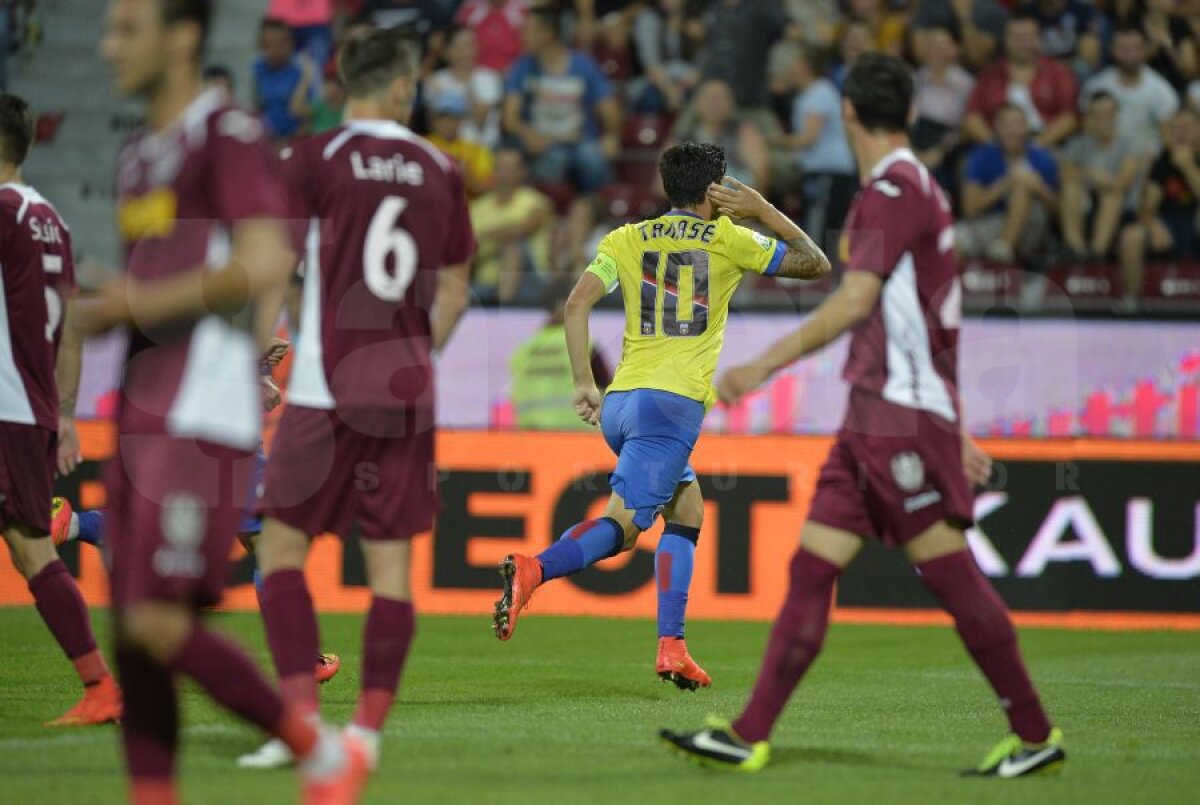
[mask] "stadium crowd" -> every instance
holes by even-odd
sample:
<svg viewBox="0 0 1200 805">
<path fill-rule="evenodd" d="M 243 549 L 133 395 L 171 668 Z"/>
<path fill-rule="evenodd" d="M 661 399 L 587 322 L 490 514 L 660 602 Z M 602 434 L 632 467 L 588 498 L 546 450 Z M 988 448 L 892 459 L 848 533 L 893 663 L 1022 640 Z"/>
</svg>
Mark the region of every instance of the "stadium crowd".
<svg viewBox="0 0 1200 805">
<path fill-rule="evenodd" d="M 329 0 L 273 0 L 261 27 L 253 90 L 258 108 L 279 141 L 337 126 L 344 95 L 332 56 L 336 44 L 363 23 L 408 27 L 424 41 L 423 83 L 413 125 L 463 164 L 481 249 L 473 275 L 474 290 L 483 303 L 535 303 L 547 285 L 584 267 L 597 238 L 613 224 L 666 209 L 653 165 L 663 145 L 688 140 L 720 143 L 728 153 L 732 174 L 762 189 L 836 256 L 836 235 L 859 180 L 842 131 L 839 87 L 848 67 L 870 49 L 901 55 L 915 66 L 918 85 L 912 135 L 918 154 L 955 198 L 962 256 L 1030 270 L 1026 283 L 1036 299 L 1039 275 L 1060 261 L 1113 266 L 1126 313 L 1136 311 L 1147 257 L 1194 258 L 1200 254 L 1196 225 L 1200 135 L 1200 2 L 1190 0 L 832 0 Z"/>
</svg>

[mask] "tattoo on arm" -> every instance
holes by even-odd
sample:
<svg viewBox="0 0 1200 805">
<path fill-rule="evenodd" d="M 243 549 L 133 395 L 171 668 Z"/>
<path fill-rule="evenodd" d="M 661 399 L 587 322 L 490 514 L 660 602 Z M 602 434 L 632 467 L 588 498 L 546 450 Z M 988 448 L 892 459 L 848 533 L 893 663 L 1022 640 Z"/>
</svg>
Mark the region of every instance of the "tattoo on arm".
<svg viewBox="0 0 1200 805">
<path fill-rule="evenodd" d="M 828 274 L 831 269 L 830 262 L 825 254 L 804 232 L 801 236 L 787 241 L 787 249 L 776 276 L 803 279 L 816 279 Z"/>
</svg>

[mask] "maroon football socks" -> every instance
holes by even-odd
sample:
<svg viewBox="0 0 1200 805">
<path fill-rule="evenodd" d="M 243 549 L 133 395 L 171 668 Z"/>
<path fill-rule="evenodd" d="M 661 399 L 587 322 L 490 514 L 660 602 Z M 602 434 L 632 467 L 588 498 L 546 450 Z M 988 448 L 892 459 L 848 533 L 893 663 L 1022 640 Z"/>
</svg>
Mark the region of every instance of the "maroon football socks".
<svg viewBox="0 0 1200 805">
<path fill-rule="evenodd" d="M 362 676 L 360 697 L 352 723 L 367 730 L 379 731 L 385 720 L 398 686 L 401 674 L 415 630 L 414 608 L 411 602 L 374 596 L 364 626 Z"/>
<path fill-rule="evenodd" d="M 820 651 L 826 635 L 835 582 L 842 571 L 839 567 L 800 548 L 790 562 L 790 581 L 786 599 L 773 627 L 764 659 L 749 702 L 733 727 L 738 736 L 749 742 L 765 741 L 795 688 Z"/>
<path fill-rule="evenodd" d="M 314 712 L 318 706 L 317 685 L 314 674 L 314 664 L 319 652 L 319 636 L 314 607 L 303 572 L 297 569 L 274 571 L 265 577 L 260 595 L 260 604 L 268 641 L 285 699 L 290 703 Z"/>
<path fill-rule="evenodd" d="M 953 618 L 958 632 L 967 650 L 998 696 L 1013 731 L 1026 743 L 1042 743 L 1048 738 L 1051 728 L 1020 654 L 1016 635 L 1005 604 L 979 569 L 969 551 L 963 550 L 934 559 L 917 565 L 923 582 Z"/>
<path fill-rule="evenodd" d="M 55 559 L 47 565 L 28 582 L 29 589 L 34 598 L 37 610 L 52 634 L 69 659 L 73 662 L 84 686 L 94 685 L 110 674 L 98 648 L 92 632 L 87 606 L 75 582 L 66 566 L 61 560 Z"/>
</svg>

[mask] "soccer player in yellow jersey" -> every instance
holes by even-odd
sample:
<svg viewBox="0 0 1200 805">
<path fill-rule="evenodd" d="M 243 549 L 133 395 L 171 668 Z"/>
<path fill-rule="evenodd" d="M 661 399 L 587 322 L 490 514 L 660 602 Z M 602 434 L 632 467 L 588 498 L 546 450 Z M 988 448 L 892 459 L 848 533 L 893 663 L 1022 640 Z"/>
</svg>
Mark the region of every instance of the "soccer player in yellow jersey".
<svg viewBox="0 0 1200 805">
<path fill-rule="evenodd" d="M 712 678 L 689 656 L 684 639 L 684 619 L 695 548 L 703 517 L 703 502 L 696 475 L 688 463 L 705 414 L 715 398 L 712 380 L 723 342 L 730 301 L 745 272 L 809 279 L 821 277 L 831 269 L 827 258 L 797 225 L 764 201 L 760 221 L 776 238 L 756 233 L 723 217 L 722 199 L 731 199 L 728 183 L 740 193 L 758 194 L 725 175 L 725 152 L 715 145 L 687 143 L 666 150 L 659 165 L 666 194 L 674 209 L 661 217 L 617 228 L 600 243 L 597 256 L 575 286 L 566 306 L 565 331 L 575 381 L 574 406 L 581 419 L 601 426 L 605 440 L 618 458 L 611 480 L 612 494 L 603 517 L 577 524 L 538 556 L 510 555 L 499 565 L 505 588 L 494 610 L 494 629 L 501 640 L 509 639 L 535 588 L 546 581 L 578 572 L 598 561 L 634 547 L 640 534 L 662 514 L 667 522 L 655 554 L 658 603 L 657 675 L 684 690 L 710 686 Z M 595 384 L 590 363 L 588 317 L 593 306 L 606 294 L 620 287 L 627 316 L 622 359 L 603 399 Z"/>
</svg>

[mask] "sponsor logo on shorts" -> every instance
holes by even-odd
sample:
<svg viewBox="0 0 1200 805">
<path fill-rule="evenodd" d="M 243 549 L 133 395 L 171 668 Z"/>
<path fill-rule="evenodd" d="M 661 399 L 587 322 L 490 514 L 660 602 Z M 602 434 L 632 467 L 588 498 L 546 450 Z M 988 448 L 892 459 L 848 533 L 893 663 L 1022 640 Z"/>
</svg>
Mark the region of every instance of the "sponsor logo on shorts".
<svg viewBox="0 0 1200 805">
<path fill-rule="evenodd" d="M 189 493 L 173 493 L 164 498 L 160 516 L 160 526 L 165 544 L 156 551 L 153 561 L 154 570 L 160 576 L 197 578 L 205 574 L 206 562 L 200 549 L 207 528 L 207 510 L 202 500 Z"/>
<path fill-rule="evenodd" d="M 916 452 L 910 451 L 904 451 L 893 456 L 890 463 L 891 472 L 894 480 L 900 489 L 907 492 L 915 492 L 924 485 L 925 473 L 922 460 Z"/>
<path fill-rule="evenodd" d="M 905 499 L 904 504 L 904 509 L 908 514 L 943 500 L 942 495 L 936 490 L 932 490 L 915 496 Z"/>
</svg>

